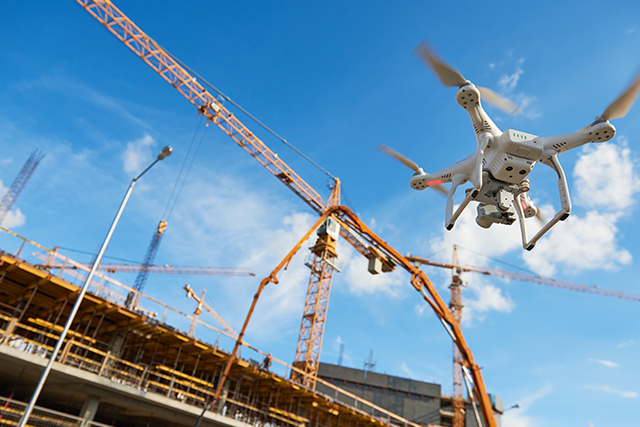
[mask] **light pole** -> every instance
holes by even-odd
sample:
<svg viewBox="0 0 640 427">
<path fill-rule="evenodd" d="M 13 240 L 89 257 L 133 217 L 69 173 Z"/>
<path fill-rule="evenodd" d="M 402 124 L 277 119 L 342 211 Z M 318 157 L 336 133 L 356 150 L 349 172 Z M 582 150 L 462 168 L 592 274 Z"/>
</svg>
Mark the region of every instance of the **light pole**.
<svg viewBox="0 0 640 427">
<path fill-rule="evenodd" d="M 46 380 L 58 354 L 87 290 L 100 263 L 112 235 L 137 181 L 140 178 L 152 167 L 159 161 L 172 154 L 172 147 L 166 146 L 152 163 L 146 169 L 133 179 L 127 191 L 96 258 L 90 271 L 84 283 L 73 307 L 63 330 L 52 353 L 49 361 L 43 373 L 28 405 L 20 421 L 19 427 L 25 427 Z"/>
</svg>

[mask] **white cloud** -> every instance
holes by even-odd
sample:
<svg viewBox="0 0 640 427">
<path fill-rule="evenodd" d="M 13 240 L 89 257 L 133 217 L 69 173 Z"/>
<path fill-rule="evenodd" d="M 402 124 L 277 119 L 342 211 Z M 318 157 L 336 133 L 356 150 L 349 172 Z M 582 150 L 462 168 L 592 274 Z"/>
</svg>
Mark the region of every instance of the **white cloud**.
<svg viewBox="0 0 640 427">
<path fill-rule="evenodd" d="M 619 348 L 623 348 L 627 346 L 635 344 L 635 341 L 631 340 L 631 341 L 624 342 L 619 344 L 618 347 Z"/>
<path fill-rule="evenodd" d="M 26 220 L 26 216 L 21 212 L 19 208 L 15 208 L 7 212 L 2 222 L 2 226 L 9 229 L 19 227 L 25 224 Z M 7 194 L 8 188 L 4 187 L 2 180 L 0 180 L 0 201 Z"/>
<path fill-rule="evenodd" d="M 144 166 L 151 161 L 152 157 L 151 153 L 151 149 L 156 143 L 154 139 L 146 133 L 143 137 L 137 140 L 127 143 L 127 148 L 121 157 L 124 163 L 124 172 L 134 174 L 142 172 Z"/>
<path fill-rule="evenodd" d="M 425 302 L 424 303 L 418 304 L 415 307 L 415 311 L 418 316 L 422 316 L 428 308 L 430 308 L 429 304 Z M 430 313 L 430 311 L 427 311 L 427 313 Z"/>
<path fill-rule="evenodd" d="M 512 311 L 515 305 L 509 296 L 505 296 L 500 289 L 493 285 L 484 283 L 480 280 L 474 280 L 463 292 L 463 301 L 464 307 L 462 321 L 463 326 L 470 326 L 477 322 L 481 322 L 486 318 L 486 314 L 491 311 L 504 312 L 508 313 Z M 471 298 L 467 297 L 470 291 L 474 294 Z"/>
<path fill-rule="evenodd" d="M 575 178 L 576 196 L 575 203 L 591 208 L 598 208 L 608 211 L 616 211 L 629 208 L 634 202 L 633 197 L 640 188 L 640 179 L 635 173 L 630 150 L 627 146 L 625 138 L 617 138 L 623 140 L 620 145 L 611 143 L 589 144 L 582 149 L 582 153 L 575 166 L 573 173 Z"/>
<path fill-rule="evenodd" d="M 611 368 L 618 367 L 621 366 L 617 363 L 610 361 L 606 360 L 594 359 L 588 359 L 588 361 L 599 363 L 605 366 Z"/>
<path fill-rule="evenodd" d="M 521 247 L 520 235 L 518 230 L 514 226 L 494 225 L 490 228 L 486 229 L 479 227 L 475 221 L 476 213 L 476 204 L 472 202 L 461 215 L 453 229 L 449 232 L 443 228 L 440 236 L 431 239 L 430 244 L 433 253 L 442 248 L 452 248 L 454 244 L 458 244 L 469 250 L 464 252 L 465 259 L 459 261 L 463 263 L 479 265 L 484 259 L 472 255 L 470 251 L 478 252 L 490 257 L 498 257 L 520 247 Z M 487 241 L 496 242 L 487 246 Z M 449 252 L 447 261 L 450 262 L 450 254 Z"/>
<path fill-rule="evenodd" d="M 370 294 L 381 292 L 393 297 L 398 297 L 404 294 L 405 287 L 408 279 L 404 275 L 403 270 L 397 269 L 392 272 L 384 273 L 373 275 L 368 272 L 368 260 L 348 244 L 343 243 L 340 239 L 337 247 L 337 251 L 344 265 L 342 273 L 344 282 L 347 284 L 349 291 L 355 295 Z"/>
<path fill-rule="evenodd" d="M 524 59 L 518 60 L 516 64 L 516 69 L 514 73 L 510 75 L 505 74 L 501 75 L 503 76 L 499 79 L 498 84 L 504 92 L 509 92 L 515 89 L 518 83 L 520 77 L 524 72 L 522 66 Z"/>
<path fill-rule="evenodd" d="M 632 391 L 620 391 L 615 389 L 608 385 L 585 385 L 586 388 L 596 391 L 600 391 L 612 394 L 616 394 L 624 398 L 635 398 L 639 396 L 638 392 Z"/>
<path fill-rule="evenodd" d="M 625 249 L 619 248 L 616 241 L 618 229 L 615 222 L 620 218 L 617 214 L 606 213 L 602 214 L 596 211 L 588 211 L 586 217 L 572 215 L 565 221 L 558 224 L 538 242 L 534 250 L 523 255 L 526 264 L 539 274 L 546 276 L 554 276 L 556 272 L 556 265 L 562 265 L 564 269 L 574 270 L 613 269 L 620 265 L 629 265 L 632 260 L 631 254 Z"/>
<path fill-rule="evenodd" d="M 10 229 L 14 228 L 19 227 L 25 224 L 26 220 L 26 216 L 21 212 L 19 208 L 9 211 L 4 218 L 1 225 L 6 228 Z"/>
<path fill-rule="evenodd" d="M 535 107 L 535 103 L 538 99 L 534 96 L 526 95 L 523 91 L 515 96 L 515 102 L 523 108 L 520 114 L 530 119 L 536 119 L 542 116 L 540 111 Z"/>
<path fill-rule="evenodd" d="M 548 384 L 540 389 L 535 391 L 530 395 L 521 397 L 517 399 L 519 407 L 508 411 L 502 416 L 502 425 L 505 427 L 531 427 L 541 425 L 534 419 L 526 415 L 527 411 L 532 407 L 537 400 L 541 399 L 550 394 L 553 389 L 551 385 Z"/>
<path fill-rule="evenodd" d="M 406 362 L 402 362 L 400 369 L 408 378 L 416 378 L 415 374 L 406 364 Z"/>
<path fill-rule="evenodd" d="M 484 229 L 478 226 L 475 221 L 476 212 L 473 204 L 462 213 L 453 230 L 449 231 L 443 230 L 441 236 L 434 238 L 430 241 L 431 249 L 434 253 L 440 248 L 452 248 L 454 244 L 461 244 L 469 251 L 464 251 L 464 258 L 458 259 L 461 264 L 481 265 L 486 262 L 486 258 L 474 255 L 473 252 L 481 253 L 489 257 L 498 257 L 518 248 L 522 248 L 518 230 L 512 226 L 494 225 L 489 229 Z M 502 290 L 490 283 L 486 279 L 476 275 L 464 275 L 467 286 L 463 291 L 463 302 L 464 306 L 462 320 L 463 326 L 470 326 L 484 320 L 490 311 L 511 312 L 515 305 L 508 295 L 503 294 Z M 500 243 L 487 245 L 488 240 Z M 449 278 L 451 273 L 447 271 Z"/>
</svg>

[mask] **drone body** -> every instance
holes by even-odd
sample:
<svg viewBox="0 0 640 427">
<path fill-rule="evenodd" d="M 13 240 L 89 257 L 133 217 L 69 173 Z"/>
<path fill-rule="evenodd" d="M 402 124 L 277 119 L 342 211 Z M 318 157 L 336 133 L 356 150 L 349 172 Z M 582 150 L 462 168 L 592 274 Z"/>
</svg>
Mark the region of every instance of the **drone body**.
<svg viewBox="0 0 640 427">
<path fill-rule="evenodd" d="M 538 240 L 556 224 L 570 216 L 571 206 L 566 178 L 557 156 L 563 152 L 591 142 L 606 142 L 615 135 L 616 128 L 607 120 L 624 116 L 632 105 L 640 85 L 640 73 L 627 90 L 619 97 L 589 126 L 574 133 L 556 136 L 542 137 L 511 129 L 502 132 L 484 110 L 481 103 L 482 97 L 509 113 L 516 114 L 519 110 L 517 105 L 488 89 L 476 86 L 440 58 L 423 42 L 416 50 L 445 86 L 457 86 L 456 100 L 469 114 L 477 138 L 477 147 L 474 154 L 452 165 L 430 174 L 425 172 L 415 163 L 385 146 L 380 146 L 381 150 L 394 157 L 415 171 L 409 183 L 416 191 L 431 187 L 447 195 L 445 226 L 448 230 L 452 229 L 460 215 L 472 201 L 478 202 L 476 223 L 485 229 L 496 223 L 510 225 L 517 219 L 520 224 L 523 246 L 527 250 L 532 250 Z M 527 177 L 537 163 L 544 163 L 557 173 L 561 208 L 532 238 L 528 238 L 525 218 L 540 217 L 538 210 L 528 196 L 530 186 Z M 465 190 L 465 198 L 454 212 L 453 197 L 458 187 L 468 182 L 473 186 Z M 447 190 L 439 185 L 451 182 L 451 187 Z"/>
</svg>

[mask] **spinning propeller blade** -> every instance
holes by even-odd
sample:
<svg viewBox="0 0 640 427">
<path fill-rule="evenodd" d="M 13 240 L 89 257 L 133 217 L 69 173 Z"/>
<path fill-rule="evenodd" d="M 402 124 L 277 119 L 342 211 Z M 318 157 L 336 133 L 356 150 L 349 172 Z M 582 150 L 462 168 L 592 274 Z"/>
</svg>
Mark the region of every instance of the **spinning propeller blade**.
<svg viewBox="0 0 640 427">
<path fill-rule="evenodd" d="M 402 163 L 411 169 L 415 172 L 419 172 L 421 170 L 419 166 L 414 162 L 408 158 L 387 146 L 381 143 L 377 148 L 377 149 L 394 158 Z"/>
<path fill-rule="evenodd" d="M 414 50 L 417 55 L 425 61 L 425 62 L 439 78 L 444 85 L 450 87 L 459 87 L 465 84 L 468 81 L 455 69 L 438 56 L 436 52 L 431 48 L 425 40 L 418 45 Z"/>
<path fill-rule="evenodd" d="M 426 41 L 422 41 L 414 50 L 414 51 L 436 75 L 445 86 L 450 87 L 460 87 L 469 82 L 463 77 L 461 73 L 443 60 L 429 45 Z M 514 103 L 508 99 L 485 87 L 476 86 L 480 91 L 483 98 L 488 102 L 500 109 L 511 115 L 516 115 L 521 111 L 522 107 Z"/>
<path fill-rule="evenodd" d="M 522 106 L 519 105 L 502 96 L 499 95 L 491 89 L 483 87 L 478 87 L 483 99 L 492 104 L 498 108 L 511 115 L 516 115 L 522 110 Z"/>
<path fill-rule="evenodd" d="M 635 101 L 640 87 L 640 70 L 631 82 L 626 90 L 615 100 L 607 107 L 600 117 L 605 120 L 609 120 L 624 117 L 628 112 Z"/>
<path fill-rule="evenodd" d="M 416 163 L 405 156 L 396 151 L 389 147 L 383 144 L 381 144 L 376 148 L 380 151 L 394 158 L 403 164 L 411 169 L 416 172 L 424 172 Z M 449 192 L 442 186 L 438 184 L 430 185 L 429 187 L 445 195 Z"/>
</svg>

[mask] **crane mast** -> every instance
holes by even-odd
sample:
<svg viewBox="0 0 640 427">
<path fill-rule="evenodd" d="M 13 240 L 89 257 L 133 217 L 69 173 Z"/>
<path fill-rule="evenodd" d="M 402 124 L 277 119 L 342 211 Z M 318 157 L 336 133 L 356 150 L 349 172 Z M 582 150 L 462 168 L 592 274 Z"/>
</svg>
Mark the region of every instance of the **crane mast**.
<svg viewBox="0 0 640 427">
<path fill-rule="evenodd" d="M 463 362 L 463 357 L 457 345 L 453 343 L 453 397 L 452 401 L 453 417 L 452 427 L 464 427 L 465 423 L 465 403 L 463 393 L 463 374 L 462 370 Z M 451 298 L 449 307 L 455 320 L 460 324 L 462 320 L 462 310 L 463 310 L 461 285 L 463 286 L 460 269 L 453 268 L 452 271 L 452 282 L 450 286 L 451 294 Z M 457 253 L 457 247 L 454 245 L 452 260 L 453 265 L 459 265 Z"/>
<path fill-rule="evenodd" d="M 10 210 L 26 184 L 35 169 L 44 156 L 44 154 L 38 150 L 34 150 L 9 188 L 0 202 L 0 225 Z"/>
<path fill-rule="evenodd" d="M 134 283 L 133 289 L 138 292 L 130 292 L 127 297 L 125 302 L 125 306 L 130 309 L 134 304 L 134 296 L 142 291 L 148 278 L 149 271 L 149 267 L 153 262 L 163 235 L 166 230 L 167 222 L 161 219 L 155 231 L 138 274 Z"/>
<path fill-rule="evenodd" d="M 201 297 L 198 297 L 188 284 L 183 287 L 186 292 L 186 296 L 194 299 L 198 304 L 196 309 L 194 313 L 194 318 L 190 326 L 189 332 L 189 336 L 193 337 L 195 332 L 196 325 L 202 308 L 205 308 L 224 329 L 235 339 L 237 339 L 238 335 L 224 320 L 223 318 L 204 301 L 205 292 L 204 288 Z"/>
</svg>

